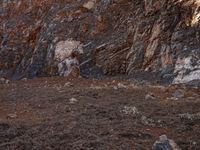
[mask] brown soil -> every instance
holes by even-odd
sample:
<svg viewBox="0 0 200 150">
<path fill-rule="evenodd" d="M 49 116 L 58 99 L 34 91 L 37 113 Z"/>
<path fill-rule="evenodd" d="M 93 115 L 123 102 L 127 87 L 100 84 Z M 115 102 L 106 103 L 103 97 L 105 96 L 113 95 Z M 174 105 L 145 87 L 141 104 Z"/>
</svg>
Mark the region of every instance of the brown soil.
<svg viewBox="0 0 200 150">
<path fill-rule="evenodd" d="M 200 150 L 200 117 L 196 116 L 195 118 L 188 119 L 179 117 L 179 114 L 196 114 L 200 112 L 200 90 L 182 86 L 152 86 L 137 84 L 133 81 L 103 80 L 105 81 L 79 79 L 71 80 L 57 77 L 59 78 L 43 78 L 24 81 L 19 81 L 1 85 L 0 86 L 0 150 L 44 150 L 48 149 L 77 150 L 147 150 L 152 148 L 153 143 L 157 140 L 160 135 L 165 134 L 172 139 L 184 150 Z M 171 98 L 173 93 L 178 89 L 184 92 L 184 97 L 177 99 Z M 152 93 L 156 99 L 145 99 L 145 94 Z M 138 112 L 134 112 L 131 108 L 137 108 Z M 70 101 L 71 98 L 74 98 L 78 101 Z M 119 83 L 121 88 L 116 88 Z"/>
</svg>

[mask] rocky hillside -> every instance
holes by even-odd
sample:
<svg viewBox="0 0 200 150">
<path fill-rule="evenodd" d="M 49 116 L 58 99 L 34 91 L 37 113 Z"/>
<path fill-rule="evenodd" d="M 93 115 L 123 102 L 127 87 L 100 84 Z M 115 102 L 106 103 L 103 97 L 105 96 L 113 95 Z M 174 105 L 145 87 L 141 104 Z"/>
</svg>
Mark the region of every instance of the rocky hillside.
<svg viewBox="0 0 200 150">
<path fill-rule="evenodd" d="M 79 72 L 83 75 L 95 75 L 102 73 L 109 75 L 115 75 L 119 74 L 132 75 L 137 71 L 156 72 L 164 79 L 170 79 L 175 83 L 184 83 L 200 79 L 200 25 L 199 21 L 200 13 L 200 2 L 196 0 L 58 0 L 19 0 L 15 1 L 7 0 L 3 0 L 0 4 L 0 76 L 5 76 L 14 79 L 20 79 L 25 77 L 62 75 L 63 76 L 79 76 Z"/>
</svg>

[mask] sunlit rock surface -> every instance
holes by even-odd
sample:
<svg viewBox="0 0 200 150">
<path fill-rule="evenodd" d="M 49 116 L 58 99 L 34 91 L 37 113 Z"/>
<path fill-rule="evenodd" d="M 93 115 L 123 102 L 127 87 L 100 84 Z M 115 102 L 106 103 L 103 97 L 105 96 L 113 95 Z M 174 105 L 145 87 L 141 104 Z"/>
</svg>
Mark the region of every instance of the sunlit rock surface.
<svg viewBox="0 0 200 150">
<path fill-rule="evenodd" d="M 78 59 L 81 54 L 83 54 L 82 44 L 81 46 L 80 42 L 71 40 L 66 40 L 68 41 L 61 41 L 57 43 L 55 51 L 55 62 L 57 63 L 58 67 L 58 72 L 60 76 L 69 76 L 69 74 L 75 71 L 79 77 L 79 61 Z"/>
<path fill-rule="evenodd" d="M 200 57 L 198 57 L 199 55 L 194 53 L 193 55 L 185 58 L 184 57 L 182 58 L 178 58 L 177 62 L 176 63 L 174 73 L 178 75 L 174 78 L 174 83 L 185 83 L 195 80 L 199 80 L 200 78 Z"/>
<path fill-rule="evenodd" d="M 16 1 L 2 1 L 0 4 L 0 47 L 0 76 L 4 76 L 16 79 L 20 79 L 25 77 L 46 76 L 62 75 L 67 76 L 71 66 L 75 66 L 76 70 L 80 70 L 81 74 L 95 76 L 97 67 L 105 74 L 112 75 L 120 74 L 131 75 L 136 71 L 159 72 L 163 79 L 170 77 L 174 83 L 184 83 L 200 79 L 200 70 L 199 66 L 200 50 L 200 33 L 199 20 L 200 12 L 199 10 L 200 2 L 196 0 L 94 0 L 87 0 L 77 1 L 65 0 L 61 1 L 49 0 L 20 0 Z M 68 52 L 68 45 L 64 43 L 69 40 L 79 42 L 85 53 L 80 52 L 72 57 Z M 61 59 L 58 62 L 57 55 Z"/>
</svg>

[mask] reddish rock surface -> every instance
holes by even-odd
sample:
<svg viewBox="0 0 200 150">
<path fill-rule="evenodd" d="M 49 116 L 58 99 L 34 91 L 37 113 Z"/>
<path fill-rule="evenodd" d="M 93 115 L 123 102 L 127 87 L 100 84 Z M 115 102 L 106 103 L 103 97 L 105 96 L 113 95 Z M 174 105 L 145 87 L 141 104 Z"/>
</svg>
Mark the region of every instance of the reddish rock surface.
<svg viewBox="0 0 200 150">
<path fill-rule="evenodd" d="M 60 1 L 48 0 L 36 0 L 34 1 L 20 0 L 18 1 L 5 1 L 1 2 L 0 31 L 1 37 L 0 66 L 1 76 L 11 77 L 14 79 L 19 79 L 24 77 L 47 76 L 58 75 L 58 65 L 54 58 L 56 44 L 61 41 L 65 41 L 71 39 L 78 41 L 84 45 L 84 54 L 82 55 L 81 62 L 88 62 L 81 66 L 81 70 L 82 74 L 89 75 L 93 74 L 98 67 L 106 74 L 112 75 L 121 74 L 127 74 L 131 75 L 139 70 L 151 72 L 159 72 L 162 78 L 173 79 L 175 83 L 189 82 L 200 78 L 200 71 L 199 22 L 199 2 L 195 0 L 161 0 L 157 1 L 137 0 L 122 0 L 118 1 L 112 0 L 92 0 L 74 1 L 64 0 Z"/>
</svg>

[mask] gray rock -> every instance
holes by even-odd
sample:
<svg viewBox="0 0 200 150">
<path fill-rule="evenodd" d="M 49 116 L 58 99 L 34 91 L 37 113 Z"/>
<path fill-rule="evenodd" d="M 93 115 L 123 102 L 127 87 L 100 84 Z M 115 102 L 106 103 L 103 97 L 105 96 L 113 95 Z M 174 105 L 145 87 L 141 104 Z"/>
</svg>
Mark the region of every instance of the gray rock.
<svg viewBox="0 0 200 150">
<path fill-rule="evenodd" d="M 187 85 L 197 88 L 200 88 L 200 79 L 196 80 L 193 80 L 187 83 Z"/>
<path fill-rule="evenodd" d="M 141 116 L 141 123 L 145 125 L 149 125 L 154 126 L 155 125 L 155 121 L 153 119 L 149 118 L 148 118 L 145 116 Z"/>
<path fill-rule="evenodd" d="M 179 99 L 179 98 L 183 98 L 185 94 L 184 95 L 184 91 L 180 90 L 176 90 L 172 95 L 173 97 Z"/>
<path fill-rule="evenodd" d="M 158 138 L 160 139 L 156 141 L 153 146 L 153 150 L 181 150 L 177 144 L 172 140 L 167 138 L 167 136 L 166 135 L 162 135 Z"/>
</svg>

